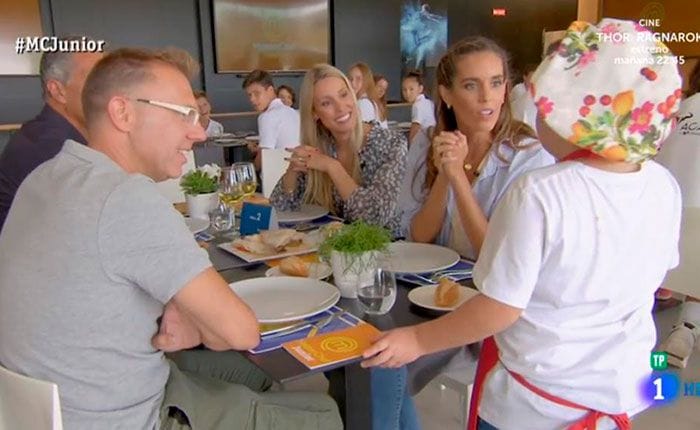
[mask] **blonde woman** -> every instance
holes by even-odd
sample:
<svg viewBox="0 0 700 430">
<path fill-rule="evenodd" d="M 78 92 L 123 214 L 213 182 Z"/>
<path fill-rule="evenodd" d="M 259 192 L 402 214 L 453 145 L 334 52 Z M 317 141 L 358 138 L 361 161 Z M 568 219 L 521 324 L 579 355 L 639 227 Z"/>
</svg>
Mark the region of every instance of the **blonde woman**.
<svg viewBox="0 0 700 430">
<path fill-rule="evenodd" d="M 373 74 L 369 66 L 364 63 L 360 62 L 352 65 L 348 72 L 349 81 L 357 99 L 362 121 L 366 123 L 377 121 L 382 128 L 388 128 L 387 116 L 385 106 L 381 101 L 375 83 Z"/>
<path fill-rule="evenodd" d="M 489 218 L 498 201 L 512 181 L 526 171 L 552 164 L 554 160 L 538 143 L 532 130 L 523 123 L 512 118 L 508 102 L 509 88 L 509 75 L 506 51 L 492 40 L 481 37 L 472 37 L 455 43 L 441 59 L 436 70 L 439 98 L 437 102 L 437 122 L 432 143 L 424 131 L 419 131 L 411 144 L 400 202 L 403 233 L 414 241 L 436 243 L 452 248 L 467 258 L 476 259 L 485 235 Z"/>
<path fill-rule="evenodd" d="M 290 164 L 286 172 L 278 183 L 271 196 L 271 204 L 279 210 L 297 210 L 302 203 L 312 203 L 328 208 L 332 213 L 351 221 L 361 219 L 369 223 L 386 227 L 398 235 L 399 229 L 398 195 L 404 173 L 407 145 L 404 137 L 373 124 L 365 135 L 357 102 L 349 81 L 341 71 L 327 64 L 320 64 L 313 67 L 305 76 L 300 92 L 301 145 L 291 150 Z"/>
<path fill-rule="evenodd" d="M 313 203 L 327 208 L 333 213 L 350 221 L 359 219 L 388 228 L 396 235 L 399 230 L 398 195 L 404 173 L 407 143 L 402 135 L 382 128 L 373 122 L 368 133 L 364 133 L 357 102 L 349 81 L 341 71 L 327 64 L 318 64 L 307 72 L 301 87 L 300 106 L 302 144 L 291 150 L 290 164 L 286 172 L 277 184 L 270 198 L 271 204 L 278 210 L 297 210 L 302 203 Z M 406 391 L 407 370 L 403 367 L 399 369 L 379 369 L 372 372 L 372 402 L 382 406 L 373 408 L 373 428 L 417 430 L 419 425 L 413 401 Z"/>
</svg>

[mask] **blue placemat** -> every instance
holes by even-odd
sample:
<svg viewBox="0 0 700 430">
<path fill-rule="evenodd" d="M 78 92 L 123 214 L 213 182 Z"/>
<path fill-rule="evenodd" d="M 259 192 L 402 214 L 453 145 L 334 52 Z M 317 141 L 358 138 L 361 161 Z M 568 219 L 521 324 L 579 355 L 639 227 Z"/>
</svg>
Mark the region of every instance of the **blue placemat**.
<svg viewBox="0 0 700 430">
<path fill-rule="evenodd" d="M 402 281 L 418 285 L 433 285 L 438 283 L 438 281 L 432 281 L 431 278 L 433 274 L 447 271 L 459 270 L 465 272 L 455 275 L 447 275 L 448 278 L 456 282 L 457 282 L 472 278 L 472 270 L 475 263 L 471 261 L 462 259 L 449 268 L 434 272 L 430 272 L 417 274 L 396 274 L 396 278 Z"/>
<path fill-rule="evenodd" d="M 270 351 L 279 348 L 285 343 L 294 340 L 305 338 L 308 334 L 312 327 L 311 324 L 318 322 L 337 312 L 344 312 L 339 306 L 334 306 L 329 309 L 320 313 L 310 316 L 304 319 L 309 323 L 309 326 L 289 334 L 282 336 L 277 336 L 273 333 L 267 336 L 262 336 L 260 344 L 255 348 L 248 351 L 254 354 L 258 354 Z M 327 333 L 344 329 L 357 325 L 362 320 L 351 314 L 346 312 L 330 321 L 326 326 L 319 330 L 317 334 Z"/>
</svg>

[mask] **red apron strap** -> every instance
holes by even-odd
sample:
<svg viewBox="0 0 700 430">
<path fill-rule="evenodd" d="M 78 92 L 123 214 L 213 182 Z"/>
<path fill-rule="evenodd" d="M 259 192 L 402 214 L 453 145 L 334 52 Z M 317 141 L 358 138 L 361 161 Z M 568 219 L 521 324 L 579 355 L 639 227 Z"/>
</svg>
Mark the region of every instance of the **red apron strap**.
<svg viewBox="0 0 700 430">
<path fill-rule="evenodd" d="M 597 421 L 604 416 L 610 417 L 616 424 L 618 429 L 623 430 L 631 430 L 631 425 L 627 413 L 617 414 L 610 414 L 594 410 L 587 407 L 571 401 L 552 395 L 533 385 L 529 382 L 521 375 L 506 369 L 515 380 L 534 393 L 554 403 L 570 408 L 588 411 L 589 413 L 580 420 L 571 425 L 567 430 L 596 430 L 597 426 Z"/>
<path fill-rule="evenodd" d="M 631 423 L 626 413 L 620 414 L 609 414 L 598 411 L 594 411 L 587 407 L 550 394 L 531 384 L 521 375 L 507 369 L 514 379 L 534 393 L 554 403 L 576 409 L 589 411 L 590 412 L 579 421 L 571 425 L 567 430 L 596 430 L 598 420 L 605 416 L 610 417 L 616 424 L 619 430 L 631 430 Z M 469 410 L 467 430 L 477 430 L 478 410 L 482 396 L 484 383 L 489 372 L 495 367 L 499 360 L 499 355 L 498 348 L 492 335 L 484 340 L 478 362 Z"/>
<path fill-rule="evenodd" d="M 578 149 L 561 159 L 559 162 L 572 161 L 580 159 L 593 158 L 603 158 L 598 155 L 586 149 Z"/>
<path fill-rule="evenodd" d="M 477 367 L 472 395 L 470 403 L 467 430 L 476 430 L 477 426 L 478 410 L 486 377 L 491 370 L 495 367 L 499 360 L 498 348 L 492 335 L 484 340 L 482 346 Z"/>
</svg>

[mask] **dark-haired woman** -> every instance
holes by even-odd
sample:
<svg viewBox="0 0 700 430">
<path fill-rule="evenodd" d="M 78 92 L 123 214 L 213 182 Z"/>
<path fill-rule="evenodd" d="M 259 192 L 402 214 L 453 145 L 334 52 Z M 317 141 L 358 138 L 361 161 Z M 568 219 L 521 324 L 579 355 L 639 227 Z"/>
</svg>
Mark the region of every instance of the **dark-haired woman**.
<svg viewBox="0 0 700 430">
<path fill-rule="evenodd" d="M 452 46 L 439 62 L 436 72 L 439 95 L 437 110 L 437 123 L 431 143 L 425 132 L 418 133 L 410 147 L 407 163 L 407 170 L 399 203 L 402 210 L 402 226 L 404 235 L 414 241 L 435 243 L 452 248 L 467 258 L 476 259 L 485 235 L 489 217 L 499 199 L 513 180 L 526 171 L 553 164 L 554 160 L 540 145 L 530 127 L 512 118 L 508 102 L 509 90 L 509 77 L 507 53 L 491 39 L 474 37 L 459 42 Z"/>
</svg>

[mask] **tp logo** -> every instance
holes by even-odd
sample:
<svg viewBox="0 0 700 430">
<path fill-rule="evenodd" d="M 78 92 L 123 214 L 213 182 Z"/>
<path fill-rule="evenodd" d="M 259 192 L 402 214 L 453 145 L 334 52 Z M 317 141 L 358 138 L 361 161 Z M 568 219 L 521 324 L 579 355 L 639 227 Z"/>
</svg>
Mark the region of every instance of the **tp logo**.
<svg viewBox="0 0 700 430">
<path fill-rule="evenodd" d="M 650 357 L 651 365 L 652 370 L 663 370 L 667 369 L 668 365 L 667 354 L 666 352 L 652 352 Z"/>
</svg>

